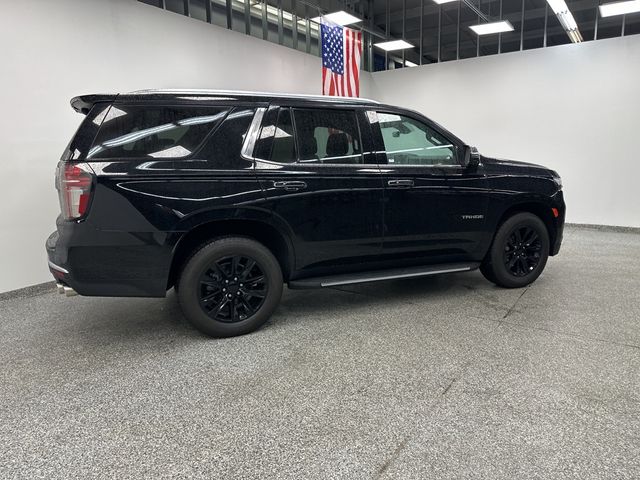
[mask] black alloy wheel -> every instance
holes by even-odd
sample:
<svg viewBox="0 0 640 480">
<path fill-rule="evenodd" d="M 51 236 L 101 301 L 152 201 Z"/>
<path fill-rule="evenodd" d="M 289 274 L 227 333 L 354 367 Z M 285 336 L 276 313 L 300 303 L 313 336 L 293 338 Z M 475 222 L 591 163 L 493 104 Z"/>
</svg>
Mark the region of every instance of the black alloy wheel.
<svg viewBox="0 0 640 480">
<path fill-rule="evenodd" d="M 519 288 L 528 285 L 537 279 L 545 267 L 549 255 L 550 245 L 549 234 L 546 226 L 539 216 L 527 212 L 521 212 L 513 215 L 503 222 L 498 229 L 488 253 L 480 269 L 485 278 L 499 286 L 507 288 Z"/>
<path fill-rule="evenodd" d="M 268 287 L 263 269 L 256 260 L 247 256 L 237 255 L 222 258 L 213 262 L 201 275 L 199 285 L 199 299 L 200 305 L 206 314 L 213 319 L 222 322 L 236 322 L 244 320 L 255 314 L 263 304 L 268 292 Z"/>
<path fill-rule="evenodd" d="M 504 262 L 509 272 L 516 277 L 523 277 L 534 271 L 540 262 L 542 246 L 541 239 L 535 229 L 527 225 L 523 225 L 515 228 L 508 237 L 506 243 L 504 250 Z"/>
<path fill-rule="evenodd" d="M 180 304 L 187 320 L 203 333 L 216 337 L 227 337 L 245 334 L 255 330 L 267 321 L 278 306 L 283 289 L 283 278 L 280 265 L 274 255 L 262 244 L 252 239 L 244 237 L 222 237 L 200 246 L 186 262 L 179 276 L 177 293 Z"/>
</svg>

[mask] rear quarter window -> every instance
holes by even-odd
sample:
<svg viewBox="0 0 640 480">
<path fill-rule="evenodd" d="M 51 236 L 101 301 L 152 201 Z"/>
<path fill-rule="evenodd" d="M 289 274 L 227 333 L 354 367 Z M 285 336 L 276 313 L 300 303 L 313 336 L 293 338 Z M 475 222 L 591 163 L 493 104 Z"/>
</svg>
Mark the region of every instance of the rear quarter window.
<svg viewBox="0 0 640 480">
<path fill-rule="evenodd" d="M 208 135 L 226 116 L 228 109 L 212 107 L 176 106 L 131 106 L 114 104 L 105 114 L 92 147 L 87 154 L 87 159 L 126 158 L 176 158 L 187 157 L 196 151 Z"/>
<path fill-rule="evenodd" d="M 99 129 L 99 127 L 110 108 L 110 103 L 100 102 L 94 105 L 91 110 L 83 119 L 76 132 L 65 149 L 61 157 L 61 161 L 77 160 L 85 158 Z"/>
<path fill-rule="evenodd" d="M 238 107 L 233 109 L 227 116 L 222 124 L 218 127 L 213 135 L 207 141 L 199 155 L 203 162 L 207 162 L 208 168 L 217 169 L 228 169 L 230 170 L 251 168 L 252 162 L 245 159 L 241 158 L 241 151 L 243 143 L 255 112 L 253 108 Z M 193 163 L 195 160 L 191 160 L 184 163 Z"/>
</svg>

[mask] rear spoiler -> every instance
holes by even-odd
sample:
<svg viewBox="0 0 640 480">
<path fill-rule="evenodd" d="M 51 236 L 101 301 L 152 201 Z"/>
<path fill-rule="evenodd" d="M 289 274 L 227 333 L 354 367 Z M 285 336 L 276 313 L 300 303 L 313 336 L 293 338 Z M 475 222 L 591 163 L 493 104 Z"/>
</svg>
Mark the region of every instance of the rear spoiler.
<svg viewBox="0 0 640 480">
<path fill-rule="evenodd" d="M 77 96 L 71 99 L 70 103 L 73 109 L 77 112 L 86 115 L 96 103 L 105 102 L 113 102 L 118 95 L 116 94 L 92 94 L 90 95 L 85 95 Z"/>
</svg>

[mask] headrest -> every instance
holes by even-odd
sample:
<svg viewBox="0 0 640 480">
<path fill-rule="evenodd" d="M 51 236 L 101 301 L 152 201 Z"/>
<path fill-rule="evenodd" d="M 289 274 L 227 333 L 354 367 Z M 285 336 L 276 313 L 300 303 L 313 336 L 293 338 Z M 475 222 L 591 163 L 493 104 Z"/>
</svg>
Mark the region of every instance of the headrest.
<svg viewBox="0 0 640 480">
<path fill-rule="evenodd" d="M 326 152 L 328 157 L 337 157 L 346 155 L 349 149 L 349 142 L 348 137 L 346 133 L 333 133 L 328 138 Z"/>
<path fill-rule="evenodd" d="M 300 151 L 300 158 L 304 160 L 305 159 L 310 159 L 316 157 L 317 153 L 317 142 L 314 136 L 309 135 L 305 138 L 301 138 L 299 143 Z"/>
</svg>

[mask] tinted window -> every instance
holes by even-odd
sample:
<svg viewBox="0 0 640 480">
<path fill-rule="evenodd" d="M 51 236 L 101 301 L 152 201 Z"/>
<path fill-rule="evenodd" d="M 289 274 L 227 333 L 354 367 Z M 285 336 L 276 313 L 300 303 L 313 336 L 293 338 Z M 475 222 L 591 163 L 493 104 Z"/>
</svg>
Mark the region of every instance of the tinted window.
<svg viewBox="0 0 640 480">
<path fill-rule="evenodd" d="M 291 114 L 290 109 L 283 109 L 279 111 L 277 124 L 274 133 L 273 144 L 270 159 L 276 162 L 291 162 L 296 160 L 295 147 Z"/>
<path fill-rule="evenodd" d="M 72 160 L 76 160 L 87 155 L 101 123 L 110 108 L 110 104 L 106 103 L 96 103 L 93 107 L 90 112 L 86 115 L 76 133 L 67 146 L 61 158 L 63 161 Z"/>
<path fill-rule="evenodd" d="M 234 109 L 225 119 L 224 121 L 209 140 L 203 150 L 202 156 L 210 163 L 213 168 L 228 169 L 247 168 L 248 162 L 241 160 L 240 155 L 245 136 L 252 121 L 255 112 L 254 109 Z"/>
<path fill-rule="evenodd" d="M 262 127 L 261 133 L 256 143 L 255 153 L 258 158 L 267 159 L 275 162 L 284 163 L 296 162 L 295 146 L 291 114 L 289 108 L 283 108 L 278 111 L 277 117 L 275 116 Z"/>
<path fill-rule="evenodd" d="M 186 157 L 195 151 L 210 131 L 224 118 L 226 111 L 220 108 L 200 107 L 131 106 L 113 105 L 104 117 L 100 129 L 87 158 L 142 157 L 167 158 Z"/>
<path fill-rule="evenodd" d="M 387 155 L 388 163 L 410 165 L 456 165 L 455 147 L 444 137 L 430 127 L 409 117 L 393 114 L 379 112 L 377 115 Z"/>
<path fill-rule="evenodd" d="M 361 142 L 355 112 L 346 110 L 295 109 L 294 114 L 300 162 L 317 162 L 335 164 L 363 164 Z"/>
</svg>

